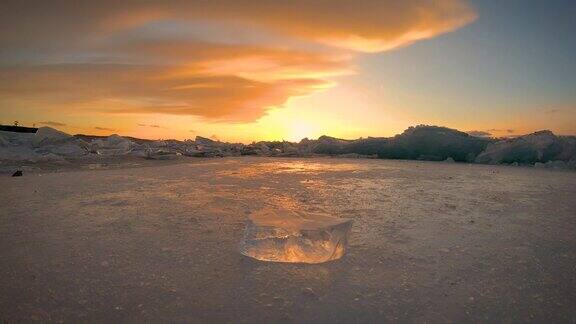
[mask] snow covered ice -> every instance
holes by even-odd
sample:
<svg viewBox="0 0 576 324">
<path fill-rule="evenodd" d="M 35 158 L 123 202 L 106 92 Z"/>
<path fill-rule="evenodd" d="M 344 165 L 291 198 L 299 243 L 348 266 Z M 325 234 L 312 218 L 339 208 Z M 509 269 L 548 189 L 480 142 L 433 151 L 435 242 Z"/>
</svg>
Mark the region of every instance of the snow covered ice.
<svg viewBox="0 0 576 324">
<path fill-rule="evenodd" d="M 289 210 L 281 210 L 266 208 L 250 215 L 246 226 L 245 235 L 241 243 L 240 252 L 245 255 L 260 260 L 265 261 L 299 263 L 321 263 L 341 258 L 345 253 L 352 223 L 350 219 L 337 218 L 325 214 L 315 213 L 301 213 Z"/>
</svg>

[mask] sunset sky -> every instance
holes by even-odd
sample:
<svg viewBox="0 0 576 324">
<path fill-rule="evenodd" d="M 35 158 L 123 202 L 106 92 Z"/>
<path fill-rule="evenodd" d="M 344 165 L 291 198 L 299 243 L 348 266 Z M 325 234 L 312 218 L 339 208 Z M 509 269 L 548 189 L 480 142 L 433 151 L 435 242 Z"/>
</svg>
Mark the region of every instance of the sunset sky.
<svg viewBox="0 0 576 324">
<path fill-rule="evenodd" d="M 0 5 L 0 124 L 11 124 L 16 120 L 27 126 L 51 126 L 67 132 L 104 135 L 115 133 L 144 138 L 193 138 L 198 135 L 229 141 L 249 142 L 253 140 L 299 140 L 304 137 L 315 138 L 323 134 L 345 138 L 394 135 L 414 124 L 439 125 L 496 136 L 511 136 L 548 128 L 558 134 L 576 134 L 576 1 L 492 0 L 481 1 L 305 0 L 277 1 L 266 0 L 154 1 L 2 1 Z"/>
</svg>

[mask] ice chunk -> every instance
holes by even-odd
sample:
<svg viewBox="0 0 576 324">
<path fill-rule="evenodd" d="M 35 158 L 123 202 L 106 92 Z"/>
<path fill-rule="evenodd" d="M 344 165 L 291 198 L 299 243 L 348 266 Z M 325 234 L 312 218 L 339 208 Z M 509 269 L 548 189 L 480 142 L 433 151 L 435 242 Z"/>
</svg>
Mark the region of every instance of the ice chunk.
<svg viewBox="0 0 576 324">
<path fill-rule="evenodd" d="M 57 145 L 48 145 L 41 149 L 35 150 L 39 153 L 50 153 L 62 156 L 71 158 L 75 158 L 83 156 L 89 153 L 88 152 L 87 149 L 83 147 L 76 141 L 70 141 L 70 142 Z"/>
<path fill-rule="evenodd" d="M 7 147 L 11 146 L 11 144 L 9 140 L 3 134 L 3 132 L 0 132 L 0 147 Z"/>
<path fill-rule="evenodd" d="M 149 146 L 155 148 L 161 148 L 166 147 L 168 146 L 166 141 L 162 140 L 157 140 L 150 143 L 149 142 Z"/>
<path fill-rule="evenodd" d="M 94 140 L 91 144 L 92 148 L 91 150 L 96 153 L 101 155 L 112 156 L 121 155 L 125 155 L 129 153 L 134 149 L 135 143 L 128 139 L 115 134 L 109 136 L 105 139 Z"/>
<path fill-rule="evenodd" d="M 68 139 L 72 138 L 72 136 L 68 134 L 52 128 L 48 127 L 40 127 L 34 135 L 32 142 L 33 146 L 37 147 L 43 145 L 54 144 L 63 142 Z"/>
<path fill-rule="evenodd" d="M 279 210 L 267 208 L 250 215 L 246 226 L 245 234 L 240 247 L 240 252 L 245 255 L 259 260 L 266 261 L 300 263 L 320 263 L 341 258 L 345 253 L 352 220 L 333 217 L 325 214 L 315 213 L 301 213 L 289 210 Z"/>
<path fill-rule="evenodd" d="M 36 153 L 32 148 L 28 147 L 18 146 L 12 147 L 0 147 L 0 161 L 27 161 L 36 162 L 41 155 Z"/>
</svg>

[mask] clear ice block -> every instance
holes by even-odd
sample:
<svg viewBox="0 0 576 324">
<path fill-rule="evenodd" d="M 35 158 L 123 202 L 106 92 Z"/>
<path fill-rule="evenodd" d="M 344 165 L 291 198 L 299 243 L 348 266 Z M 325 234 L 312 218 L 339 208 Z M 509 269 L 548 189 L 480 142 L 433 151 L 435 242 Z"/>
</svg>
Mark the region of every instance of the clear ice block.
<svg viewBox="0 0 576 324">
<path fill-rule="evenodd" d="M 245 235 L 241 242 L 240 251 L 243 255 L 264 261 L 300 263 L 320 263 L 338 259 L 345 254 L 348 238 L 353 220 L 333 217 L 329 215 L 317 213 L 304 213 L 288 210 L 279 210 L 267 208 L 251 214 L 246 225 Z"/>
</svg>

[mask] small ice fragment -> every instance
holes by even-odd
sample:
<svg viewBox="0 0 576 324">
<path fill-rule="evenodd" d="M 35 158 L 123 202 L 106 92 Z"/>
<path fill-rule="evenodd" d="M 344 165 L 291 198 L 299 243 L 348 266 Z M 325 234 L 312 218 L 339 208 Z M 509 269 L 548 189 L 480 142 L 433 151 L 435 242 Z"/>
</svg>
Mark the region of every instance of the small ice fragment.
<svg viewBox="0 0 576 324">
<path fill-rule="evenodd" d="M 315 213 L 301 213 L 289 210 L 278 210 L 267 208 L 251 214 L 247 221 L 245 234 L 240 247 L 240 252 L 244 255 L 264 261 L 300 263 L 320 263 L 338 259 L 345 254 L 348 238 L 353 220 L 333 217 L 325 214 Z"/>
</svg>

